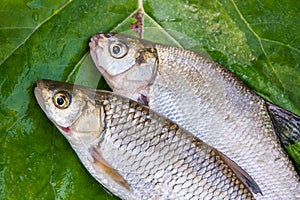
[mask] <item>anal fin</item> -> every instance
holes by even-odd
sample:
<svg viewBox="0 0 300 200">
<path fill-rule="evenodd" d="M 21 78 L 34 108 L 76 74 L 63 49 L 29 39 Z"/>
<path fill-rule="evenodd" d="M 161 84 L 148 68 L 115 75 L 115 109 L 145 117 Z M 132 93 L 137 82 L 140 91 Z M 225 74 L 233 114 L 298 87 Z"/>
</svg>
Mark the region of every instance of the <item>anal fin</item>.
<svg viewBox="0 0 300 200">
<path fill-rule="evenodd" d="M 243 183 L 248 190 L 253 192 L 253 193 L 257 194 L 259 193 L 263 195 L 263 194 L 256 182 L 252 178 L 249 174 L 233 161 L 225 155 L 216 149 L 214 149 L 215 153 L 228 165 L 235 174 L 239 180 Z"/>
<path fill-rule="evenodd" d="M 128 183 L 119 172 L 115 169 L 103 158 L 101 154 L 96 148 L 93 147 L 89 149 L 89 151 L 91 155 L 94 160 L 94 163 L 99 170 L 100 170 L 113 180 L 113 181 L 129 191 L 131 191 L 130 187 Z"/>
</svg>

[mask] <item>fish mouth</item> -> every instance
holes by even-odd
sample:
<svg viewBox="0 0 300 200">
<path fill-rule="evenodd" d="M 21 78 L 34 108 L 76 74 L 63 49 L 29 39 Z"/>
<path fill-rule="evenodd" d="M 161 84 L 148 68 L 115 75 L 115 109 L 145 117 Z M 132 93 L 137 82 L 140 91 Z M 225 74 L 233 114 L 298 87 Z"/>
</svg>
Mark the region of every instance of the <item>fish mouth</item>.
<svg viewBox="0 0 300 200">
<path fill-rule="evenodd" d="M 91 38 L 89 44 L 89 46 L 91 50 L 96 50 L 94 49 L 98 46 L 103 49 L 104 47 L 102 44 L 103 41 L 105 40 L 104 35 L 105 34 L 100 33 L 102 34 L 97 34 L 92 37 Z"/>
<path fill-rule="evenodd" d="M 115 35 L 114 33 L 99 33 L 91 37 L 89 44 L 89 47 L 93 50 L 98 46 L 102 48 L 102 49 L 104 48 L 103 43 L 103 42 L 107 40 Z"/>
</svg>

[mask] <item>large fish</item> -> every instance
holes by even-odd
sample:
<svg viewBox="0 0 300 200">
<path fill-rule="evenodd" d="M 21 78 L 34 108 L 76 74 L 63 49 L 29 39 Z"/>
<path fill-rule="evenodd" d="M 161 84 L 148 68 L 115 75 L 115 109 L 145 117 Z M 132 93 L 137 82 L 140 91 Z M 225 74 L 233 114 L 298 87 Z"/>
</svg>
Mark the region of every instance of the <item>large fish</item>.
<svg viewBox="0 0 300 200">
<path fill-rule="evenodd" d="M 300 189 L 299 178 L 292 164 L 282 148 L 277 138 L 268 110 L 271 105 L 257 95 L 227 69 L 207 58 L 188 50 L 154 43 L 122 34 L 97 34 L 91 38 L 90 47 L 90 52 L 96 66 L 114 92 L 123 95 L 147 105 L 152 109 L 171 119 L 207 143 L 223 152 L 251 175 L 261 188 L 263 194 L 262 199 L 300 199 Z M 280 116 L 274 120 L 283 120 Z M 282 128 L 286 130 L 288 126 Z"/>
<path fill-rule="evenodd" d="M 35 89 L 35 94 L 39 104 L 47 116 L 67 139 L 83 164 L 95 179 L 120 198 L 125 199 L 245 199 L 253 199 L 252 193 L 260 193 L 260 189 L 249 175 L 237 165 L 220 152 L 204 143 L 193 135 L 187 132 L 169 120 L 132 100 L 116 95 L 111 92 L 96 90 L 85 87 L 47 80 L 39 80 Z"/>
</svg>

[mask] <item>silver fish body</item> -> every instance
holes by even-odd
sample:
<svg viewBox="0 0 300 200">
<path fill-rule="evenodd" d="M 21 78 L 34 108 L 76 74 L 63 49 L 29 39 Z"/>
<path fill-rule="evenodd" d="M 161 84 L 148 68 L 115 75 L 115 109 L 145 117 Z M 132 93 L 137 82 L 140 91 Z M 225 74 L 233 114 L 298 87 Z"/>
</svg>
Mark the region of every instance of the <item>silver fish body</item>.
<svg viewBox="0 0 300 200">
<path fill-rule="evenodd" d="M 123 199 L 253 199 L 252 191 L 256 193 L 261 192 L 252 178 L 243 170 L 223 154 L 184 130 L 169 120 L 141 105 L 136 102 L 106 91 L 98 91 L 85 87 L 47 80 L 39 80 L 35 89 L 35 94 L 39 104 L 47 116 L 67 139 L 82 162 L 92 176 L 114 194 Z"/>
<path fill-rule="evenodd" d="M 226 155 L 249 173 L 259 185 L 263 195 L 258 194 L 254 198 L 261 199 L 300 199 L 300 189 L 299 178 L 292 164 L 283 150 L 276 136 L 273 125 L 266 107 L 266 102 L 252 91 L 241 81 L 234 76 L 231 72 L 215 62 L 191 51 L 169 46 L 158 44 L 121 34 L 98 34 L 91 38 L 90 47 L 90 52 L 96 66 L 114 92 L 138 101 L 147 105 L 152 109 L 169 118 L 210 145 L 215 147 Z"/>
</svg>

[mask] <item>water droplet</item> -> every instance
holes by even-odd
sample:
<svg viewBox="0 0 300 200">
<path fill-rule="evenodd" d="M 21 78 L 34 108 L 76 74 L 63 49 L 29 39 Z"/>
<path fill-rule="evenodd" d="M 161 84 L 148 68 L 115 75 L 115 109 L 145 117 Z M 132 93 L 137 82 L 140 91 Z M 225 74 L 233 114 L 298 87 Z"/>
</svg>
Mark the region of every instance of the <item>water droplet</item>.
<svg viewBox="0 0 300 200">
<path fill-rule="evenodd" d="M 190 4 L 192 5 L 185 4 L 184 7 L 185 9 L 192 12 L 192 13 L 196 13 L 199 9 L 198 8 L 195 4 Z"/>
<path fill-rule="evenodd" d="M 39 19 L 39 14 L 37 12 L 33 12 L 32 15 L 32 17 L 34 21 L 38 21 Z"/>
<path fill-rule="evenodd" d="M 25 4 L 30 8 L 33 9 L 40 9 L 41 7 L 41 1 L 39 0 L 33 0 L 35 1 L 31 1 Z"/>
</svg>

